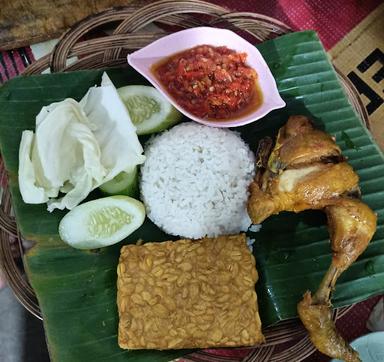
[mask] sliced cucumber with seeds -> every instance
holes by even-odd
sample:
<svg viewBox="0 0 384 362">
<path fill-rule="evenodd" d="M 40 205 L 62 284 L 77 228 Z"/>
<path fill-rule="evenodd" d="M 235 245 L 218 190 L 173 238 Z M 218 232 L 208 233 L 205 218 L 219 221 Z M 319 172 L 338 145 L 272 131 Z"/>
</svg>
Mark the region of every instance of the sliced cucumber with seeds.
<svg viewBox="0 0 384 362">
<path fill-rule="evenodd" d="M 163 130 L 178 122 L 181 118 L 181 113 L 174 108 L 156 88 L 149 86 L 135 85 L 133 86 L 126 86 L 118 89 L 119 95 L 128 110 L 130 117 L 137 130 L 137 135 L 144 135 L 162 131 Z"/>
<path fill-rule="evenodd" d="M 137 197 L 139 192 L 138 181 L 138 168 L 137 166 L 130 172 L 121 172 L 111 180 L 98 187 L 104 194 L 111 195 L 124 195 L 133 197 Z"/>
<path fill-rule="evenodd" d="M 59 234 L 62 240 L 71 246 L 78 249 L 93 249 L 108 246 L 117 243 L 125 238 L 141 226 L 145 218 L 145 209 L 143 204 L 139 201 L 130 197 L 124 196 L 112 196 L 87 202 L 77 206 L 65 215 L 59 225 Z"/>
</svg>

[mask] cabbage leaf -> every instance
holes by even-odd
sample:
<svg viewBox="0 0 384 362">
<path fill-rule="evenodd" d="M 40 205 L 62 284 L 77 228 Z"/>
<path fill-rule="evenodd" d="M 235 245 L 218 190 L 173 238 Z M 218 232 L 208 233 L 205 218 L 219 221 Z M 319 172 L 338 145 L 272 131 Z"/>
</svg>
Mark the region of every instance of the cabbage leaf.
<svg viewBox="0 0 384 362">
<path fill-rule="evenodd" d="M 144 162 L 143 149 L 136 134 L 136 130 L 125 107 L 108 75 L 103 73 L 101 87 L 91 87 L 80 103 L 70 98 L 43 107 L 36 118 L 36 128 L 35 133 L 29 130 L 23 132 L 19 150 L 19 172 L 18 176 L 21 194 L 25 203 L 42 203 L 47 202 L 49 211 L 56 209 L 72 209 L 88 196 L 93 189 L 110 180 L 123 171 L 129 172 L 137 165 Z"/>
</svg>

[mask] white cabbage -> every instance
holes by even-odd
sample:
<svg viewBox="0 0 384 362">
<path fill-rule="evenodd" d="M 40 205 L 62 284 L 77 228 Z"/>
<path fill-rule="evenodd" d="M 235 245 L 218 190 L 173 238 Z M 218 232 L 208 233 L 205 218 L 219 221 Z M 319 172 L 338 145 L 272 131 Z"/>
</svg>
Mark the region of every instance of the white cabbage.
<svg viewBox="0 0 384 362">
<path fill-rule="evenodd" d="M 122 171 L 130 171 L 137 165 L 144 162 L 143 149 L 136 134 L 136 130 L 131 121 L 128 113 L 109 77 L 104 72 L 101 87 L 92 87 L 79 103 L 69 98 L 42 108 L 36 119 L 36 130 L 34 135 L 32 131 L 23 131 L 19 152 L 19 184 L 21 194 L 25 203 L 42 203 L 47 202 L 49 211 L 56 209 L 71 209 L 80 203 L 94 189 L 113 178 Z M 65 194 L 58 199 L 60 193 Z"/>
<path fill-rule="evenodd" d="M 36 204 L 41 203 L 48 201 L 48 197 L 43 187 L 37 186 L 35 181 L 36 179 L 36 175 L 33 163 L 32 164 L 31 156 L 33 144 L 34 135 L 32 131 L 24 131 L 22 135 L 19 151 L 19 186 L 24 202 Z"/>
</svg>

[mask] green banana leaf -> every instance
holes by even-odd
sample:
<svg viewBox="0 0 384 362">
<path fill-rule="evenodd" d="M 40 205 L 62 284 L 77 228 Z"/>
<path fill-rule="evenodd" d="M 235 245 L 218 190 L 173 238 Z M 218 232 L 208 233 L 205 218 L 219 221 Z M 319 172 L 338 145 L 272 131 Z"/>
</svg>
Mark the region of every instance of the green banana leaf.
<svg viewBox="0 0 384 362">
<path fill-rule="evenodd" d="M 22 202 L 17 183 L 18 149 L 22 130 L 34 128 L 36 115 L 44 105 L 69 97 L 80 99 L 90 86 L 100 83 L 101 70 L 75 72 L 17 78 L 4 85 L 0 91 L 0 148 L 9 176 L 9 181 L 17 222 L 24 238 L 35 241 L 36 245 L 25 255 L 24 262 L 28 277 L 37 295 L 43 315 L 48 346 L 52 360 L 73 362 L 110 360 L 119 361 L 166 361 L 182 355 L 189 351 L 126 351 L 119 348 L 117 342 L 116 269 L 120 247 L 141 238 L 147 241 L 162 241 L 170 238 L 147 220 L 141 228 L 120 244 L 99 250 L 83 251 L 70 248 L 59 239 L 57 232 L 58 224 L 65 212 L 57 211 L 48 214 L 45 205 L 27 205 Z M 283 36 L 257 46 L 269 65 L 276 79 L 281 94 L 287 104 L 286 108 L 272 112 L 261 121 L 238 129 L 254 150 L 260 138 L 266 135 L 273 136 L 292 113 L 309 115 L 319 127 L 336 136 L 337 141 L 360 177 L 364 201 L 378 213 L 378 226 L 376 235 L 366 251 L 340 278 L 332 301 L 336 307 L 357 302 L 384 291 L 384 234 L 383 229 L 384 207 L 384 157 L 354 112 L 345 95 L 318 37 L 314 32 L 308 31 Z M 329 239 L 324 215 L 320 212 L 304 212 L 299 214 L 285 213 L 269 218 L 258 233 L 248 233 L 255 239 L 254 252 L 260 277 L 257 287 L 261 318 L 265 326 L 296 315 L 296 304 L 307 289 L 315 290 L 331 259 Z M 130 68 L 107 70 L 116 87 L 130 84 L 146 84 L 145 80 Z M 89 198 L 100 197 L 94 191 Z"/>
</svg>

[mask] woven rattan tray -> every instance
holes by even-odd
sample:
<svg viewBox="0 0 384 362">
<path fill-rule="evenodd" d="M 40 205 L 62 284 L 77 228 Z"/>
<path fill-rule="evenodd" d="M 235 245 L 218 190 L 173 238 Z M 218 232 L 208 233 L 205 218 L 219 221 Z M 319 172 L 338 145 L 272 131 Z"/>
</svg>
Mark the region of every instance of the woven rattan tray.
<svg viewBox="0 0 384 362">
<path fill-rule="evenodd" d="M 232 12 L 222 7 L 201 1 L 179 1 L 163 0 L 140 8 L 132 6 L 116 9 L 111 9 L 81 21 L 63 35 L 52 53 L 38 60 L 27 68 L 23 74 L 38 74 L 48 69 L 52 72 L 59 72 L 85 69 L 106 68 L 126 65 L 126 53 L 144 46 L 156 39 L 176 30 L 203 25 L 227 28 L 239 32 L 254 44 L 292 31 L 288 26 L 278 20 L 259 14 L 246 12 Z M 40 310 L 34 293 L 24 276 L 22 264 L 14 255 L 23 254 L 25 245 L 19 237 L 16 224 L 12 215 L 10 195 L 5 186 L 1 191 L 0 224 L 0 264 L 11 288 L 22 305 L 37 317 L 41 318 Z M 264 330 L 267 342 L 261 347 L 252 349 L 244 361 L 300 361 L 312 354 L 315 350 L 301 324 L 296 320 L 287 320 Z M 353 106 L 366 125 L 367 115 L 357 92 L 347 79 L 339 74 L 340 79 Z M 240 360 L 237 358 L 221 357 L 217 354 L 201 351 L 188 356 L 189 360 L 200 361 Z M 334 319 L 339 318 L 349 311 L 351 307 L 334 310 Z M 0 180 L 5 180 L 5 172 L 0 162 Z"/>
</svg>

